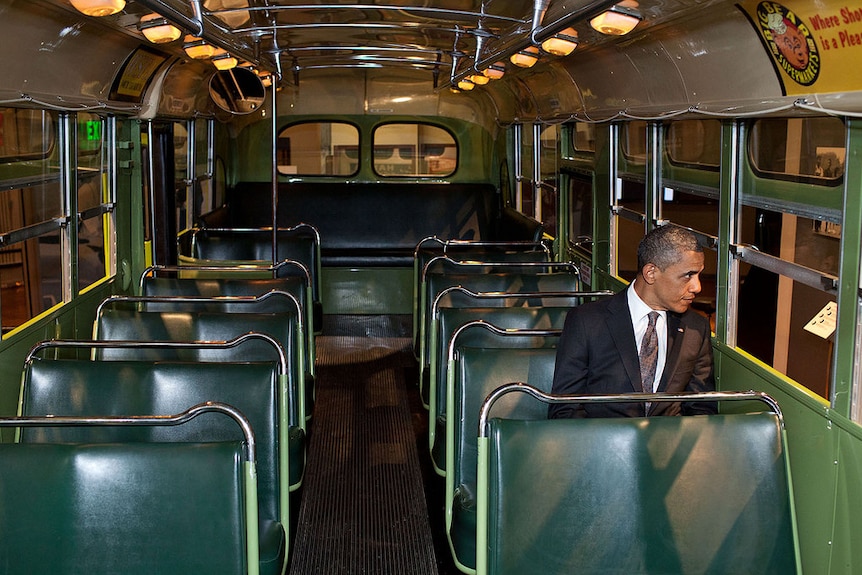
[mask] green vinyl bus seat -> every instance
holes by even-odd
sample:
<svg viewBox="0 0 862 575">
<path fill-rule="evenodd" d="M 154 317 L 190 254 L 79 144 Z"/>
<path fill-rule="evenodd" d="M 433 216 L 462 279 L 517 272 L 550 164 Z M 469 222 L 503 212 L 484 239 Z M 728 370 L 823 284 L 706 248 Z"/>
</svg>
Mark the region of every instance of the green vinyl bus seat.
<svg viewBox="0 0 862 575">
<path fill-rule="evenodd" d="M 552 379 L 560 330 L 502 330 L 484 322 L 472 322 L 464 327 L 453 341 L 447 389 L 445 452 L 446 466 L 445 493 L 445 522 L 448 541 L 455 565 L 464 573 L 474 573 L 476 565 L 476 533 L 477 453 L 476 432 L 478 425 L 480 408 L 485 398 L 496 389 L 513 381 L 522 381 L 549 392 Z M 548 416 L 540 404 L 528 398 L 509 396 L 496 407 L 495 413 L 521 419 L 544 419 Z"/>
<path fill-rule="evenodd" d="M 571 307 L 469 307 L 441 308 L 437 310 L 436 319 L 432 325 L 433 331 L 430 346 L 428 421 L 429 446 L 435 471 L 440 475 L 446 475 L 446 460 L 445 456 L 448 398 L 447 393 L 448 363 L 454 338 L 464 327 L 480 320 L 494 327 L 507 330 L 548 329 L 562 329 L 567 314 Z M 511 347 L 526 344 L 524 339 L 517 342 L 510 338 L 497 338 L 488 345 Z M 565 305 L 570 298 L 561 298 L 560 304 Z M 461 335 L 461 340 L 470 336 L 469 332 Z"/>
<path fill-rule="evenodd" d="M 282 566 L 294 534 L 293 526 L 298 515 L 299 496 L 291 497 L 290 484 L 301 484 L 302 460 L 290 453 L 290 444 L 301 442 L 301 430 L 289 427 L 281 410 L 277 364 L 273 362 L 244 362 L 202 363 L 167 361 L 44 359 L 35 354 L 26 361 L 22 382 L 19 416 L 58 414 L 85 417 L 175 413 L 187 406 L 209 401 L 231 405 L 246 417 L 254 432 L 256 442 L 260 533 L 268 538 L 261 540 L 261 565 Z M 235 435 L 234 425 L 226 418 L 202 418 L 177 428 L 151 427 L 43 427 L 21 429 L 19 441 L 29 443 L 83 443 L 200 441 L 202 437 L 220 441 Z M 39 348 L 45 350 L 68 342 L 56 341 Z"/>
<path fill-rule="evenodd" d="M 299 308 L 295 298 L 282 292 L 271 292 L 260 297 L 275 296 L 284 298 L 288 305 L 279 312 L 224 312 L 206 310 L 210 303 L 180 296 L 112 296 L 103 301 L 98 308 L 93 333 L 94 340 L 117 341 L 228 341 L 249 332 L 265 334 L 275 339 L 286 358 L 286 371 L 283 376 L 290 408 L 290 423 L 305 430 L 313 403 L 312 390 L 305 389 L 304 340 L 300 331 Z M 261 339 L 248 342 L 241 347 L 222 348 L 190 347 L 173 349 L 153 346 L 96 348 L 97 356 L 103 359 L 156 359 L 174 358 L 189 361 L 276 360 L 277 348 Z M 150 311 L 147 306 L 154 304 L 163 306 L 171 302 L 176 303 L 175 311 Z M 202 306 L 205 311 L 189 311 L 189 306 Z"/>
<path fill-rule="evenodd" d="M 273 239 L 272 228 L 198 228 L 191 232 L 189 256 L 194 259 L 186 260 L 186 264 L 196 261 L 203 265 L 219 262 L 235 265 L 253 262 L 257 263 L 290 261 L 302 263 L 309 275 L 311 289 L 312 331 L 319 330 L 322 324 L 321 269 L 320 235 L 315 227 L 305 222 L 288 228 L 278 228 L 276 235 L 277 256 L 273 258 Z"/>
<path fill-rule="evenodd" d="M 292 276 L 272 278 L 248 278 L 231 272 L 229 268 L 218 277 L 182 277 L 179 267 L 153 266 L 143 272 L 140 282 L 140 295 L 144 297 L 178 296 L 212 298 L 212 303 L 198 304 L 191 308 L 210 311 L 245 312 L 251 311 L 273 313 L 293 309 L 295 303 L 284 297 L 259 297 L 271 292 L 290 294 L 300 306 L 299 327 L 304 335 L 305 347 L 305 369 L 308 373 L 306 382 L 315 375 L 315 365 L 316 349 L 310 300 L 310 289 L 306 278 Z M 175 304 L 161 304 L 154 302 L 146 306 L 150 311 L 170 310 Z M 258 296 L 259 300 L 255 302 L 244 302 L 246 296 Z M 239 298 L 243 301 L 234 302 L 231 298 Z"/>
<path fill-rule="evenodd" d="M 255 227 L 272 225 L 272 211 L 259 209 L 261 205 L 273 205 L 273 192 L 277 192 L 277 226 L 284 226 L 302 222 L 312 223 L 320 231 L 322 262 L 323 267 L 410 267 L 413 248 L 423 237 L 432 236 L 482 240 L 515 239 L 508 228 L 509 215 L 501 211 L 499 194 L 495 186 L 483 183 L 430 182 L 395 181 L 381 182 L 280 182 L 275 191 L 271 182 L 239 182 L 228 190 L 225 205 L 204 217 L 210 227 L 214 224 L 226 227 Z"/>
<path fill-rule="evenodd" d="M 800 574 L 800 564 L 786 438 L 780 410 L 772 399 L 762 393 L 738 392 L 695 394 L 631 394 L 620 396 L 550 396 L 520 383 L 498 389 L 482 407 L 479 430 L 477 574 L 482 575 L 533 575 L 622 573 L 632 575 L 660 573 L 734 575 L 751 572 L 760 575 Z M 492 415 L 495 399 L 512 392 L 525 392 L 542 401 L 652 401 L 760 399 L 768 403 L 773 411 L 678 417 L 536 420 L 511 419 Z"/>
<path fill-rule="evenodd" d="M 434 304 L 440 294 L 450 288 L 459 286 L 474 292 L 504 292 L 508 293 L 529 292 L 580 292 L 580 280 L 573 263 L 546 263 L 528 262 L 505 264 L 519 267 L 508 269 L 502 267 L 496 268 L 494 273 L 482 271 L 483 267 L 494 263 L 484 262 L 480 264 L 459 266 L 458 270 L 470 270 L 466 273 L 446 270 L 424 273 L 420 296 L 418 342 L 420 347 L 418 353 L 420 385 L 424 405 L 428 405 L 430 389 L 430 350 L 431 326 Z M 524 300 L 517 305 L 541 305 L 541 300 Z M 428 270 L 437 265 L 443 265 L 444 260 L 438 258 L 429 263 Z M 496 304 L 487 304 L 483 307 L 514 305 L 511 302 L 502 301 Z M 548 269 L 557 271 L 544 271 Z"/>
<path fill-rule="evenodd" d="M 530 252 L 505 252 L 501 254 L 475 255 L 469 259 L 460 259 L 456 256 L 445 255 L 433 257 L 424 263 L 416 280 L 418 284 L 414 288 L 414 353 L 417 359 L 421 359 L 423 340 L 426 336 L 428 317 L 433 302 L 440 290 L 461 284 L 458 280 L 465 276 L 482 275 L 492 275 L 498 277 L 497 281 L 487 280 L 495 285 L 484 290 L 484 285 L 462 284 L 473 291 L 519 291 L 514 289 L 504 289 L 514 283 L 504 280 L 505 276 L 522 274 L 531 275 L 553 273 L 567 273 L 574 276 L 575 287 L 571 291 L 580 290 L 579 273 L 576 266 L 570 262 L 547 262 L 547 254 L 539 251 Z M 539 292 L 539 288 L 523 288 Z"/>
<path fill-rule="evenodd" d="M 176 416 L 144 417 L 131 423 L 125 418 L 95 418 L 87 422 L 65 417 L 1 418 L 0 425 L 8 427 L 74 425 L 171 425 L 173 430 L 205 420 L 226 419 L 224 415 L 209 413 L 198 419 L 199 414 L 215 410 L 230 415 L 242 428 L 242 433 L 235 423 L 231 438 L 219 441 L 103 443 L 0 443 L 0 561 L 4 573 L 33 573 L 111 575 L 191 574 L 226 575 L 276 573 L 259 569 L 254 444 L 249 425 L 237 411 L 216 403 L 193 407 Z"/>
<path fill-rule="evenodd" d="M 413 283 L 413 322 L 414 352 L 418 353 L 418 337 L 420 292 L 425 267 L 432 259 L 442 256 L 461 261 L 551 261 L 551 254 L 547 245 L 541 242 L 541 238 L 531 241 L 489 241 L 446 239 L 431 236 L 421 240 L 416 246 L 413 253 L 414 278 Z"/>
</svg>

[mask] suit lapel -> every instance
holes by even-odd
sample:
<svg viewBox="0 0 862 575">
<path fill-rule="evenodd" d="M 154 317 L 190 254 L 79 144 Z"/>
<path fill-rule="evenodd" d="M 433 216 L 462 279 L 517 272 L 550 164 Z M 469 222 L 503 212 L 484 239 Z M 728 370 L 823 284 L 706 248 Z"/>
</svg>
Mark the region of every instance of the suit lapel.
<svg viewBox="0 0 862 575">
<path fill-rule="evenodd" d="M 667 355 L 664 370 L 658 386 L 657 391 L 661 392 L 666 391 L 668 384 L 676 370 L 685 334 L 686 325 L 681 320 L 681 316 L 671 313 L 667 313 Z"/>
<path fill-rule="evenodd" d="M 642 391 L 640 371 L 638 360 L 638 350 L 636 349 L 634 333 L 627 299 L 626 290 L 621 290 L 608 305 L 608 321 L 609 330 L 614 340 L 633 391 Z"/>
</svg>

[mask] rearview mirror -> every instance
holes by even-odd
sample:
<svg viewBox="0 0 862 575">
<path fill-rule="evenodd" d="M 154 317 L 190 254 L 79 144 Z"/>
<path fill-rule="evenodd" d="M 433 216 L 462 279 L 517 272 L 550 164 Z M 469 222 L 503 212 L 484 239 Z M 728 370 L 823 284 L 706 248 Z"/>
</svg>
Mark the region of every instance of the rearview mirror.
<svg viewBox="0 0 862 575">
<path fill-rule="evenodd" d="M 228 70 L 219 70 L 210 78 L 209 87 L 210 96 L 220 109 L 233 114 L 248 114 L 257 111 L 263 103 L 265 98 L 265 89 L 261 80 L 255 73 L 246 68 L 235 68 Z"/>
</svg>

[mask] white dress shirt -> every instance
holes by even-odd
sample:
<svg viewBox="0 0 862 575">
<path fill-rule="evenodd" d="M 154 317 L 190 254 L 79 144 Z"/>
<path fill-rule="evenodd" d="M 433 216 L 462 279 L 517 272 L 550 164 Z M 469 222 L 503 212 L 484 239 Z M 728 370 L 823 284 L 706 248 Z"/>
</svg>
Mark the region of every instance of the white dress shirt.
<svg viewBox="0 0 862 575">
<path fill-rule="evenodd" d="M 652 387 L 653 391 L 656 391 L 658 383 L 661 379 L 666 361 L 667 351 L 667 324 L 666 311 L 653 310 L 639 297 L 634 288 L 634 281 L 627 289 L 627 295 L 632 324 L 634 329 L 636 349 L 639 350 L 649 322 L 648 314 L 653 311 L 658 311 L 659 315 L 656 321 L 656 330 L 658 338 L 658 354 L 655 377 Z"/>
</svg>

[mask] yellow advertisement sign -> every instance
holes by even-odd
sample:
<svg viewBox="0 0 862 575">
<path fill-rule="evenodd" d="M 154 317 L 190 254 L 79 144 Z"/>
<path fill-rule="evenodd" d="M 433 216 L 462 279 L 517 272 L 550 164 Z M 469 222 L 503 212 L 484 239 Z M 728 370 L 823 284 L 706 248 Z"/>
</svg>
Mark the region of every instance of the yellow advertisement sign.
<svg viewBox="0 0 862 575">
<path fill-rule="evenodd" d="M 112 96 L 116 98 L 134 100 L 139 101 L 145 88 L 160 65 L 166 61 L 167 57 L 139 47 L 128 59 L 116 80 Z"/>
<path fill-rule="evenodd" d="M 785 93 L 791 95 L 857 90 L 862 89 L 862 74 L 847 73 L 854 69 L 862 54 L 862 7 L 851 7 L 845 3 L 822 0 L 817 2 L 784 0 L 784 2 L 764 1 L 745 2 L 740 5 L 760 35 L 774 63 Z"/>
</svg>

